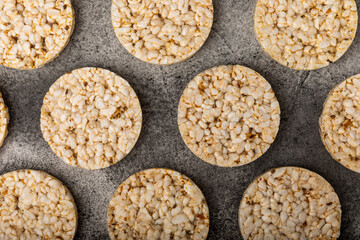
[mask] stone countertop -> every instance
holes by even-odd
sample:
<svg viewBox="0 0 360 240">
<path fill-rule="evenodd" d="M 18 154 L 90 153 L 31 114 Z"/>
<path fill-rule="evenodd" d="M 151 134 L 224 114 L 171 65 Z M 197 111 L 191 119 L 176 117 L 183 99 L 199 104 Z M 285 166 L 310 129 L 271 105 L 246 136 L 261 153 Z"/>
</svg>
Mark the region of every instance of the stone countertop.
<svg viewBox="0 0 360 240">
<path fill-rule="evenodd" d="M 240 200 L 244 191 L 254 178 L 271 168 L 285 166 L 300 166 L 319 173 L 334 187 L 340 198 L 342 206 L 342 218 L 341 239 L 360 239 L 360 174 L 350 171 L 331 158 L 323 146 L 320 138 L 318 122 L 327 93 L 338 83 L 353 75 L 360 73 L 358 58 L 360 54 L 360 39 L 358 34 L 352 46 L 340 60 L 322 69 L 311 71 L 298 71 L 287 68 L 275 62 L 262 51 L 253 32 L 253 13 L 256 0 L 214 0 L 215 20 L 209 39 L 197 54 L 185 62 L 169 66 L 157 66 L 145 63 L 131 56 L 121 45 L 116 37 L 112 27 L 110 15 L 111 1 L 87 0 L 72 0 L 76 13 L 76 27 L 69 44 L 59 57 L 39 70 L 21 71 L 0 67 L 0 90 L 10 111 L 11 119 L 9 127 L 9 134 L 0 150 L 0 174 L 13 170 L 27 168 L 43 170 L 58 178 L 67 185 L 73 194 L 77 204 L 79 213 L 79 223 L 76 239 L 108 239 L 106 220 L 108 203 L 115 190 L 127 178 L 134 173 L 151 167 L 164 167 L 176 170 L 190 177 L 202 190 L 209 205 L 211 221 L 208 239 L 241 239 L 238 225 L 237 214 Z M 234 168 L 224 168 L 213 166 L 202 161 L 192 154 L 182 141 L 177 125 L 177 107 L 182 92 L 189 81 L 199 73 L 209 68 L 226 64 L 240 64 L 254 69 L 266 78 L 271 84 L 281 105 L 282 116 L 279 134 L 270 149 L 259 159 L 245 166 Z M 69 166 L 60 160 L 51 150 L 42 137 L 39 118 L 43 98 L 51 85 L 62 75 L 74 69 L 91 66 L 106 68 L 127 79 L 138 95 L 143 109 L 144 122 L 141 135 L 138 142 L 130 154 L 120 162 L 106 169 L 94 171 L 83 170 Z M 360 0 L 356 0 L 359 7 Z"/>
</svg>

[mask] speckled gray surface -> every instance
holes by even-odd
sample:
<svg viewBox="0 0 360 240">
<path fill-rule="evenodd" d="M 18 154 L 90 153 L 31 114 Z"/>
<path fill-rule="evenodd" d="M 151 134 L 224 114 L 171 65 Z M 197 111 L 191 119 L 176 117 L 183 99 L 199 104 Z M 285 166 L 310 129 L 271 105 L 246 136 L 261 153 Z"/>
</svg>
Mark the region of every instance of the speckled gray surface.
<svg viewBox="0 0 360 240">
<path fill-rule="evenodd" d="M 44 170 L 63 181 L 73 193 L 79 210 L 79 226 L 76 239 L 107 239 L 106 214 L 108 203 L 113 193 L 121 182 L 135 172 L 152 167 L 166 167 L 182 172 L 193 180 L 202 190 L 208 202 L 211 216 L 210 230 L 208 239 L 241 239 L 237 221 L 238 206 L 243 192 L 253 179 L 270 168 L 290 165 L 304 167 L 319 173 L 332 184 L 341 199 L 343 213 L 342 220 L 341 239 L 360 239 L 360 175 L 347 169 L 332 159 L 322 145 L 318 129 L 318 119 L 321 113 L 323 102 L 331 88 L 343 80 L 360 72 L 360 41 L 359 33 L 349 51 L 337 62 L 325 68 L 309 72 L 291 70 L 278 64 L 272 60 L 262 51 L 253 34 L 253 12 L 256 0 L 214 0 L 215 18 L 213 29 L 208 40 L 203 47 L 195 56 L 184 63 L 163 67 L 146 64 L 128 54 L 118 41 L 111 26 L 110 13 L 111 0 L 72 0 L 76 13 L 76 28 L 68 46 L 58 58 L 41 69 L 29 71 L 21 71 L 0 67 L 0 89 L 10 110 L 11 118 L 9 129 L 9 135 L 0 151 L 0 174 L 17 169 L 28 168 Z M 282 113 L 281 127 L 276 141 L 265 155 L 251 164 L 231 169 L 212 166 L 195 157 L 187 148 L 183 142 L 177 128 L 177 105 L 183 90 L 188 82 L 199 73 L 208 68 L 224 64 L 240 64 L 256 70 L 270 82 L 280 102 Z M 68 71 L 85 66 L 92 66 L 106 68 L 127 79 L 138 94 L 143 109 L 144 123 L 140 139 L 130 154 L 120 162 L 107 169 L 95 171 L 89 171 L 68 166 L 54 155 L 42 137 L 39 124 L 40 110 L 43 98 L 51 84 Z"/>
</svg>

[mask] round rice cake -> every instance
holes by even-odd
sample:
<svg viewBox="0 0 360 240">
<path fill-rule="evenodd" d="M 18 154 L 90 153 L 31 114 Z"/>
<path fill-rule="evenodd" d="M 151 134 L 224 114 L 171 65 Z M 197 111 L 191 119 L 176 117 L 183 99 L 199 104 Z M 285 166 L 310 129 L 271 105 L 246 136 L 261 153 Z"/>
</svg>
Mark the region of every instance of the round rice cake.
<svg viewBox="0 0 360 240">
<path fill-rule="evenodd" d="M 74 238 L 77 227 L 77 209 L 71 193 L 65 185 L 57 179 L 45 172 L 32 170 L 17 170 L 19 171 L 10 172 L 0 176 L 0 239 L 60 239 L 69 240 Z"/>
<path fill-rule="evenodd" d="M 0 94 L 0 148 L 3 144 L 4 140 L 6 137 L 8 133 L 7 125 L 8 125 L 10 117 L 9 114 L 8 109 L 5 104 L 3 99 L 2 96 L 1 91 Z"/>
<path fill-rule="evenodd" d="M 242 237 L 245 239 L 266 239 L 270 240 L 281 239 L 299 239 L 330 240 L 338 238 L 340 234 L 341 216 L 341 205 L 338 197 L 331 185 L 321 176 L 311 171 L 302 168 L 292 167 L 284 167 L 273 169 L 260 176 L 254 181 L 250 185 L 245 192 L 240 204 L 239 215 L 239 223 Z"/>
<path fill-rule="evenodd" d="M 275 139 L 279 128 L 280 120 L 280 109 L 279 104 L 270 85 L 260 74 L 246 67 L 236 65 L 234 66 L 223 66 L 215 67 L 204 72 L 195 77 L 187 86 L 180 100 L 178 111 L 178 124 L 181 135 L 185 143 L 196 156 L 208 163 L 224 167 L 233 167 L 243 165 L 251 162 L 255 160 L 265 153 Z"/>
<path fill-rule="evenodd" d="M 56 155 L 68 164 L 86 169 L 99 169 L 104 168 L 116 163 L 125 157 L 131 150 L 134 146 L 140 134 L 142 123 L 142 113 L 139 101 L 136 94 L 127 81 L 115 74 L 107 70 L 98 68 L 83 68 L 72 71 L 66 74 L 57 80 L 50 88 L 44 99 L 43 106 L 41 112 L 41 129 L 44 137 Z"/>
<path fill-rule="evenodd" d="M 200 189 L 187 177 L 173 170 L 156 168 L 139 172 L 131 176 L 121 184 L 111 199 L 108 209 L 108 216 L 107 221 L 109 234 L 111 239 L 120 239 L 124 240 L 135 239 L 185 239 L 202 240 L 206 239 L 209 229 L 209 213 L 206 201 Z"/>
<path fill-rule="evenodd" d="M 193 56 L 201 47 L 204 44 L 210 33 L 213 21 L 213 9 L 212 0 L 165 0 L 142 0 L 138 1 L 128 0 L 113 0 L 111 12 L 113 27 L 118 38 L 127 51 L 139 59 L 146 62 L 156 64 L 167 65 L 177 63 L 185 60 Z"/>
<path fill-rule="evenodd" d="M 265 52 L 278 62 L 288 67 L 299 70 L 310 70 L 324 67 L 338 60 L 346 51 L 350 46 L 356 34 L 358 19 L 356 4 L 354 0 L 258 0 L 255 11 L 254 22 L 255 33 L 260 44 Z"/>
<path fill-rule="evenodd" d="M 324 104 L 324 108 L 319 122 L 321 135 L 322 140 L 326 148 L 333 158 L 346 167 L 352 170 L 360 173 L 360 103 L 360 74 L 349 78 L 338 85 L 330 92 L 328 97 Z"/>
<path fill-rule="evenodd" d="M 74 11 L 70 0 L 23 0 L 19 1 L 9 0 L 1 0 L 0 5 L 0 64 L 10 68 L 23 69 L 36 69 L 55 59 L 66 46 L 74 29 L 75 19 Z"/>
</svg>

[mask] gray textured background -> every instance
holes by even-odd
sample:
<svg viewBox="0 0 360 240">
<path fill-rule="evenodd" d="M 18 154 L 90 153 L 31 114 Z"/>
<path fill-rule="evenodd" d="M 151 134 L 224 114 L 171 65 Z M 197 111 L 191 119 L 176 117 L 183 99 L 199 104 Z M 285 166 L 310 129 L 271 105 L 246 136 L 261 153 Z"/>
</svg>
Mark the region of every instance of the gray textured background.
<svg viewBox="0 0 360 240">
<path fill-rule="evenodd" d="M 271 60 L 261 49 L 255 38 L 253 31 L 253 12 L 256 0 L 214 0 L 215 20 L 209 39 L 196 55 L 184 63 L 163 67 L 146 64 L 128 54 L 118 41 L 113 31 L 110 16 L 111 0 L 73 0 L 76 16 L 75 30 L 69 44 L 59 57 L 41 69 L 29 71 L 21 71 L 0 67 L 0 89 L 10 110 L 11 119 L 9 127 L 9 135 L 0 151 L 0 174 L 17 169 L 29 168 L 43 170 L 58 178 L 66 184 L 74 195 L 79 211 L 79 224 L 76 239 L 107 239 L 106 213 L 108 203 L 113 193 L 121 182 L 135 172 L 152 167 L 166 167 L 179 171 L 190 177 L 202 190 L 208 202 L 211 216 L 210 230 L 208 239 L 240 239 L 237 217 L 238 206 L 243 192 L 253 179 L 270 168 L 290 165 L 304 167 L 319 173 L 331 183 L 340 197 L 343 212 L 342 219 L 341 239 L 360 239 L 360 175 L 349 170 L 333 160 L 322 145 L 318 129 L 318 119 L 321 113 L 323 103 L 330 89 L 343 80 L 360 72 L 360 39 L 358 35 L 349 51 L 338 61 L 325 68 L 309 72 L 291 70 Z M 231 169 L 212 166 L 195 157 L 187 148 L 183 142 L 177 128 L 177 105 L 183 90 L 189 81 L 200 72 L 211 67 L 224 64 L 240 64 L 256 70 L 270 82 L 280 102 L 282 113 L 281 127 L 277 138 L 267 153 L 256 161 L 245 166 Z M 68 166 L 55 156 L 42 137 L 39 122 L 42 100 L 48 89 L 59 77 L 71 70 L 87 66 L 101 67 L 111 70 L 128 80 L 138 95 L 143 109 L 144 121 L 142 132 L 138 142 L 131 153 L 119 163 L 107 169 L 96 171 L 89 171 Z"/>
</svg>

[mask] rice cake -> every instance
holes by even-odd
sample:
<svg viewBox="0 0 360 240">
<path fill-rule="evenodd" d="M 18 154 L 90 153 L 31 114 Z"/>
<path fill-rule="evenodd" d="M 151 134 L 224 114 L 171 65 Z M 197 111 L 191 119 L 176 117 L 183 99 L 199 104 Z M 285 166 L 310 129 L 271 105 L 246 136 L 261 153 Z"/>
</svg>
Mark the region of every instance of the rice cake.
<svg viewBox="0 0 360 240">
<path fill-rule="evenodd" d="M 260 74 L 246 67 L 236 65 L 234 66 L 223 66 L 215 67 L 204 72 L 195 77 L 187 86 L 180 100 L 178 111 L 178 124 L 181 135 L 185 143 L 196 156 L 211 164 L 226 167 L 233 167 L 246 164 L 255 160 L 265 153 L 273 142 L 278 132 L 280 121 L 280 109 L 279 104 L 270 85 Z"/>
<path fill-rule="evenodd" d="M 185 239 L 202 240 L 206 239 L 209 228 L 209 213 L 206 201 L 200 189 L 187 177 L 175 171 L 166 169 L 161 169 L 157 168 L 139 172 L 131 176 L 121 184 L 111 199 L 108 209 L 108 227 L 110 238 L 126 240 L 133 239 Z"/>
<path fill-rule="evenodd" d="M 23 69 L 35 69 L 41 67 L 56 58 L 68 43 L 74 28 L 75 20 L 75 14 L 70 0 L 23 0 L 19 1 L 9 0 L 1 0 L 0 5 L 0 64 L 10 68 Z"/>
<path fill-rule="evenodd" d="M 213 21 L 213 9 L 212 0 L 148 0 L 133 1 L 131 0 L 113 0 L 111 12 L 112 14 L 112 22 L 116 35 L 126 50 L 139 59 L 146 62 L 156 64 L 167 65 L 177 63 L 185 60 L 193 56 L 201 47 L 209 36 Z"/>
<path fill-rule="evenodd" d="M 104 168 L 116 163 L 125 157 L 131 150 L 134 146 L 140 134 L 142 123 L 142 113 L 139 101 L 136 94 L 127 81 L 115 74 L 107 70 L 98 68 L 83 68 L 72 71 L 66 74 L 56 81 L 50 88 L 44 99 L 43 106 L 41 112 L 41 129 L 44 137 L 56 155 L 68 164 L 86 169 L 97 169 Z"/>
<path fill-rule="evenodd" d="M 10 117 L 9 114 L 8 109 L 5 104 L 3 99 L 2 96 L 1 91 L 0 94 L 0 148 L 3 144 L 4 140 L 6 137 L 8 133 L 7 125 L 8 125 Z"/>
<path fill-rule="evenodd" d="M 324 108 L 319 121 L 322 140 L 326 148 L 333 158 L 346 167 L 356 172 L 360 172 L 360 122 L 360 74 L 349 78 L 338 85 L 330 92 L 328 97 L 324 104 Z"/>
<path fill-rule="evenodd" d="M 294 167 L 283 167 L 268 171 L 252 182 L 245 192 L 241 201 L 239 212 L 239 223 L 242 237 L 245 239 L 265 239 L 269 240 L 282 239 L 298 239 L 329 240 L 336 239 L 340 236 L 341 214 L 341 205 L 338 197 L 331 185 L 323 178 L 319 175 L 306 169 Z"/>
<path fill-rule="evenodd" d="M 265 52 L 278 62 L 288 67 L 299 70 L 310 70 L 324 67 L 338 60 L 346 51 L 354 40 L 357 28 L 358 18 L 356 4 L 354 0 L 258 0 L 255 11 L 254 22 L 255 33 L 260 44 Z"/>
<path fill-rule="evenodd" d="M 77 227 L 77 209 L 72 196 L 68 188 L 57 179 L 45 172 L 32 170 L 17 170 L 19 171 L 10 172 L 0 176 L 0 239 L 58 239 L 69 240 L 74 238 Z"/>
</svg>

